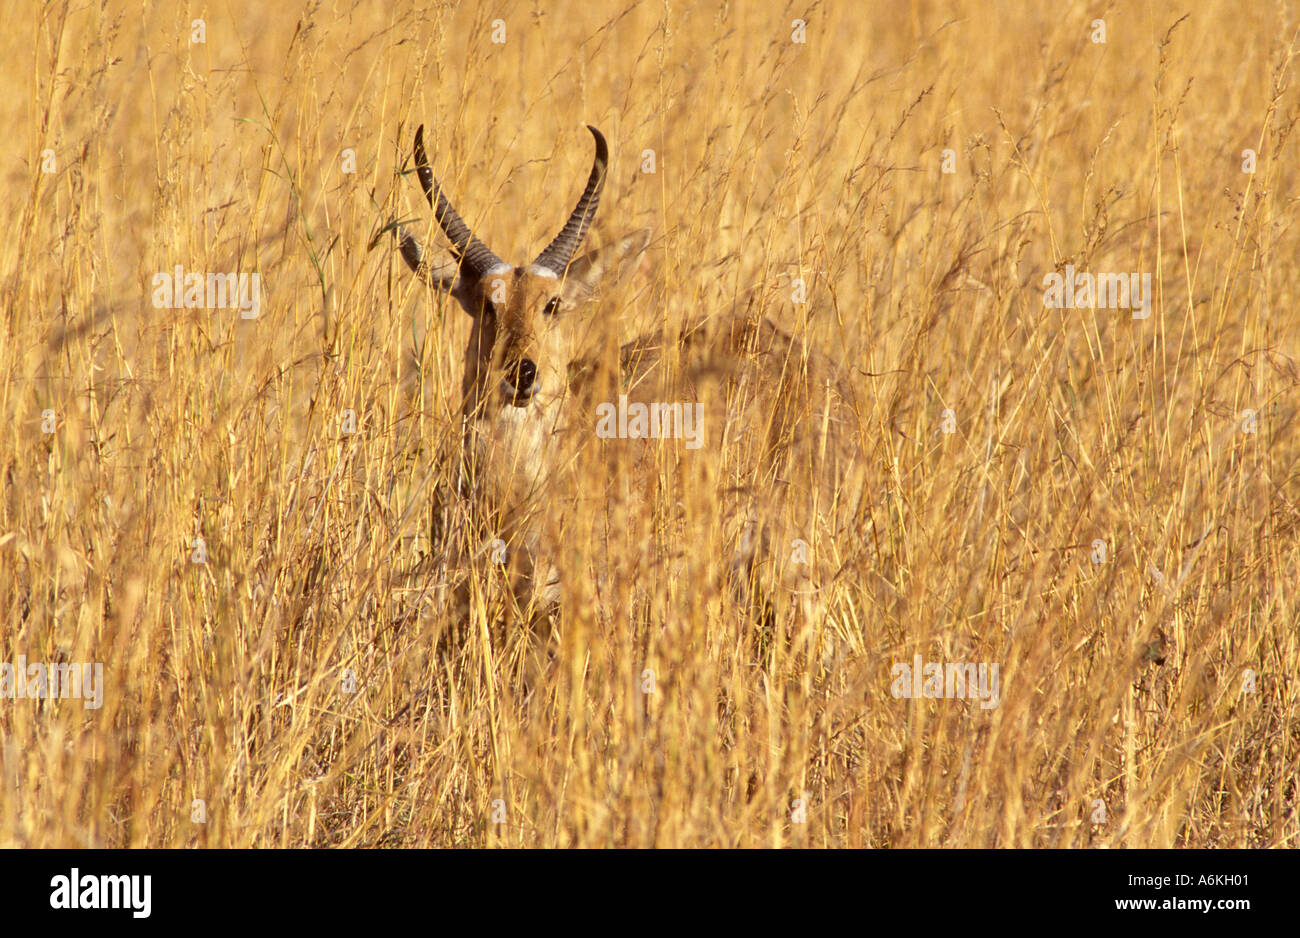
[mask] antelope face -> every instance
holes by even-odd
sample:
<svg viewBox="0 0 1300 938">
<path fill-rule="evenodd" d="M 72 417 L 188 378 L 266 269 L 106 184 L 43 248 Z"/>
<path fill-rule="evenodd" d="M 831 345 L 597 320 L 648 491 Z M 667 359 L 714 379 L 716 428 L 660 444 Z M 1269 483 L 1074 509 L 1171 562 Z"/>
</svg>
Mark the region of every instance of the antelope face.
<svg viewBox="0 0 1300 938">
<path fill-rule="evenodd" d="M 532 263 L 522 267 L 507 264 L 475 237 L 441 192 L 427 161 L 421 128 L 416 132 L 413 155 L 417 176 L 456 259 L 455 267 L 436 269 L 426 263 L 422 246 L 414 237 L 402 231 L 399 246 L 405 261 L 426 284 L 449 292 L 474 320 L 466 355 L 462 391 L 468 438 L 503 478 L 511 476 L 507 487 L 516 488 L 537 478 L 550 435 L 557 429 L 559 403 L 564 399 L 570 363 L 580 356 L 573 339 L 585 331 L 575 327 L 573 308 L 590 296 L 597 281 L 613 266 L 621 268 L 640 257 L 650 238 L 647 229 L 573 260 L 598 206 L 608 161 L 607 143 L 597 128 L 589 127 L 596 145 L 593 167 L 582 195 L 559 234 Z"/>
<path fill-rule="evenodd" d="M 490 418 L 503 409 L 541 408 L 559 398 L 574 351 L 566 340 L 570 323 L 561 322 L 561 310 L 567 307 L 560 278 L 548 268 L 532 265 L 522 268 L 506 268 L 486 273 L 476 285 L 477 310 L 465 361 L 465 379 L 463 387 L 467 413 L 477 419 Z"/>
</svg>

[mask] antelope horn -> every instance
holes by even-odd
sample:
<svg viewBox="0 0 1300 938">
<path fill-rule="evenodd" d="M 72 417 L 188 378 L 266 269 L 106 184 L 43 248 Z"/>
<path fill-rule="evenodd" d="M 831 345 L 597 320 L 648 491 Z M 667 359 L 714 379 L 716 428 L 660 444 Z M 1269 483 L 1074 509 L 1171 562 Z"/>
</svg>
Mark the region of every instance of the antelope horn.
<svg viewBox="0 0 1300 938">
<path fill-rule="evenodd" d="M 429 165 L 423 141 L 423 124 L 416 131 L 414 146 L 414 159 L 418 178 L 431 207 L 435 209 L 435 217 L 449 241 L 458 260 L 479 276 L 503 263 L 495 254 L 476 238 L 442 193 Z"/>
<path fill-rule="evenodd" d="M 562 275 L 582 241 L 597 209 L 608 165 L 608 148 L 604 137 L 597 128 L 587 125 L 595 140 L 596 150 L 593 166 L 585 189 L 576 207 L 561 231 L 546 249 L 539 255 L 534 263 Z"/>
</svg>

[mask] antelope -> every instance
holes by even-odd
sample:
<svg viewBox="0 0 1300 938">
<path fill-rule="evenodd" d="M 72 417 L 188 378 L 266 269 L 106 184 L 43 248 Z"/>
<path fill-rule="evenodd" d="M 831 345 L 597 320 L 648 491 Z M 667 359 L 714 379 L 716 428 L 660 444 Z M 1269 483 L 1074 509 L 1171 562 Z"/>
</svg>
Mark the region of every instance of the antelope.
<svg viewBox="0 0 1300 938">
<path fill-rule="evenodd" d="M 463 434 L 458 490 L 474 506 L 480 537 L 496 537 L 508 545 L 515 594 L 521 608 L 554 610 L 559 598 L 559 573 L 537 522 L 560 466 L 568 465 L 591 434 L 599 385 L 595 355 L 580 346 L 584 334 L 573 321 L 604 275 L 638 264 L 651 239 L 650 229 L 636 231 L 575 259 L 598 207 L 610 160 L 606 139 L 596 127 L 587 126 L 596 144 L 593 164 L 583 192 L 560 232 L 532 262 L 522 267 L 506 263 L 475 236 L 444 195 L 430 168 L 421 125 L 414 137 L 413 162 L 422 189 L 454 256 L 454 264 L 433 265 L 419 240 L 399 226 L 399 250 L 406 263 L 424 285 L 449 293 L 473 320 L 464 358 L 461 411 Z M 835 484 L 854 451 L 856 421 L 848 386 L 834 377 L 829 362 L 756 313 L 760 294 L 755 290 L 722 317 L 704 317 L 674 335 L 661 328 L 620 347 L 618 385 L 639 400 L 677 400 L 680 391 L 707 397 L 706 435 L 714 442 L 746 430 L 761 443 L 767 491 L 733 493 L 727 506 L 741 517 L 734 565 L 743 572 L 793 534 L 810 535 L 810 518 L 843 498 Z M 675 344 L 681 370 L 667 375 L 663 352 Z M 812 426 L 797 427 L 797 417 L 810 415 Z"/>
</svg>

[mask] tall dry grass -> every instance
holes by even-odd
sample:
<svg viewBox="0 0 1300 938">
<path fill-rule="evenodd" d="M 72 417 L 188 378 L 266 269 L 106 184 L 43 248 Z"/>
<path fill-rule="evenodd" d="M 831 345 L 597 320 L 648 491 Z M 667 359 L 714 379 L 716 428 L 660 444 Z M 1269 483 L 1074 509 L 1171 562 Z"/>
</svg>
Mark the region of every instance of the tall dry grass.
<svg viewBox="0 0 1300 938">
<path fill-rule="evenodd" d="M 257 3 L 181 8 L 25 1 L 3 9 L 3 195 L 11 218 L 0 261 L 0 660 L 103 662 L 106 697 L 97 711 L 76 700 L 0 700 L 0 843 L 10 846 L 1296 846 L 1300 713 L 1297 242 L 1295 11 L 1284 4 L 1017 3 L 800 4 L 692 3 L 307 4 L 300 16 Z M 394 216 L 429 225 L 413 176 L 399 176 L 416 124 L 427 124 L 433 162 L 459 209 L 496 251 L 520 263 L 547 243 L 571 207 L 590 163 L 589 121 L 607 133 L 615 154 L 595 237 L 653 225 L 652 264 L 619 289 L 622 334 L 726 308 L 742 290 L 761 284 L 772 317 L 852 370 L 867 456 L 852 479 L 871 504 L 859 539 L 822 545 L 844 568 L 807 618 L 757 623 L 726 586 L 731 550 L 714 507 L 718 487 L 755 470 L 711 446 L 690 454 L 666 445 L 634 465 L 612 443 L 585 469 L 602 505 L 564 514 L 564 605 L 553 637 L 495 633 L 480 602 L 462 638 L 447 644 L 445 519 L 457 517 L 451 475 L 467 317 L 418 286 L 378 231 Z M 1069 262 L 1079 270 L 1152 273 L 1153 315 L 1043 307 L 1043 276 Z M 151 278 L 174 269 L 261 273 L 267 301 L 254 321 L 228 309 L 154 309 Z M 1000 704 L 894 698 L 891 667 L 922 658 L 999 664 Z"/>
</svg>

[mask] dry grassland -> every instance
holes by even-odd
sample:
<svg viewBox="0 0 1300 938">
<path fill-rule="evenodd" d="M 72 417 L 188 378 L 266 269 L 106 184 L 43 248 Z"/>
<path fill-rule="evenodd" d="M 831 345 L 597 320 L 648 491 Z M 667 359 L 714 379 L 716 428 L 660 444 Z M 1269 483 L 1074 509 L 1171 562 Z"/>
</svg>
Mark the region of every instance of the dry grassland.
<svg viewBox="0 0 1300 938">
<path fill-rule="evenodd" d="M 0 173 L 11 233 L 0 244 L 0 662 L 102 663 L 101 707 L 79 699 L 0 698 L 0 844 L 7 846 L 1297 846 L 1300 763 L 1300 319 L 1294 10 L 1283 4 L 896 3 L 355 3 L 170 5 L 24 1 L 3 10 L 0 116 L 10 147 Z M 601 298 L 606 349 L 649 326 L 719 314 L 755 286 L 768 317 L 838 365 L 856 392 L 862 457 L 840 483 L 863 498 L 852 537 L 808 535 L 806 548 L 838 571 L 812 595 L 756 615 L 732 586 L 735 522 L 715 509 L 726 486 L 761 484 L 758 464 L 721 446 L 604 444 L 548 519 L 562 534 L 563 600 L 543 629 L 499 629 L 503 584 L 480 566 L 467 622 L 445 598 L 460 569 L 445 544 L 466 510 L 454 495 L 462 364 L 470 318 L 411 278 L 382 228 L 396 217 L 431 235 L 430 214 L 408 165 L 415 126 L 425 124 L 431 161 L 458 209 L 497 253 L 523 264 L 552 238 L 579 194 L 592 160 L 587 122 L 606 132 L 613 160 L 592 243 L 652 226 L 648 261 Z M 1150 311 L 1045 306 L 1045 277 L 1064 270 L 1151 275 Z M 157 307 L 154 277 L 175 270 L 260 275 L 260 310 Z M 996 707 L 976 699 L 896 697 L 895 665 L 923 662 L 997 665 Z"/>
</svg>

